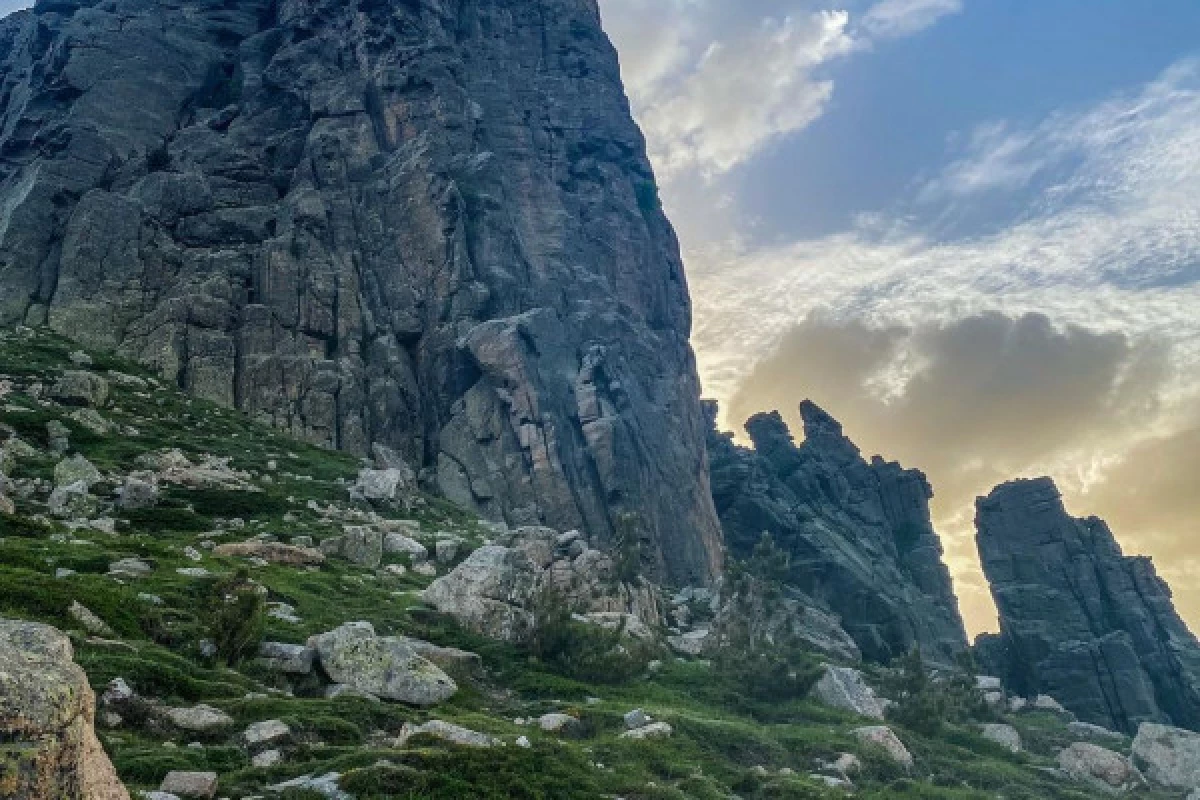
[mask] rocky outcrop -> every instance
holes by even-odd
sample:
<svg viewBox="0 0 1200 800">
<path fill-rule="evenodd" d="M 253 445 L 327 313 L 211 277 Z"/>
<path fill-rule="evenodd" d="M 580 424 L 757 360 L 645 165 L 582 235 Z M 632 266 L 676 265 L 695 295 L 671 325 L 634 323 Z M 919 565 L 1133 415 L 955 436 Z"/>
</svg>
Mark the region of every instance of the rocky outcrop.
<svg viewBox="0 0 1200 800">
<path fill-rule="evenodd" d="M 1132 744 L 1132 758 L 1150 780 L 1159 785 L 1180 790 L 1200 789 L 1200 735 L 1194 732 L 1153 723 L 1142 723 Z"/>
<path fill-rule="evenodd" d="M 1001 634 L 981 641 L 979 650 L 988 670 L 1003 677 L 1009 688 L 1028 697 L 1047 693 L 1085 722 L 1133 734 L 1141 722 L 1163 722 L 1200 731 L 1200 645 L 1174 610 L 1169 587 L 1157 575 L 1149 558 L 1125 557 L 1108 526 L 1097 518 L 1077 519 L 1068 515 L 1054 482 L 1045 478 L 1004 484 L 977 502 L 977 540 L 982 563 L 999 611 Z"/>
<path fill-rule="evenodd" d="M 482 0 L 470 3 L 291 0 L 168 2 L 164 0 L 43 0 L 0 21 L 0 322 L 40 324 L 138 359 L 183 389 L 273 422 L 312 441 L 366 454 L 373 442 L 390 446 L 451 499 L 497 520 L 586 530 L 597 543 L 612 539 L 619 524 L 631 524 L 641 538 L 647 567 L 681 584 L 707 582 L 720 566 L 719 530 L 707 486 L 698 381 L 689 344 L 690 308 L 677 241 L 661 209 L 642 137 L 631 119 L 614 50 L 602 32 L 596 0 Z M 102 400 L 89 386 L 71 400 Z"/>
<path fill-rule="evenodd" d="M 948 663 L 968 645 L 939 540 L 931 524 L 928 502 L 933 492 L 923 474 L 877 458 L 867 462 L 834 419 L 808 400 L 800 408 L 806 440 L 797 446 L 779 413 L 757 415 L 746 424 L 755 449 L 742 448 L 715 428 L 716 406 L 709 403 L 710 432 L 708 441 L 713 494 L 730 552 L 741 559 L 749 556 L 765 531 L 791 558 L 788 583 L 840 617 L 842 626 L 869 660 L 885 661 L 904 654 L 917 644 L 927 660 Z"/>
<path fill-rule="evenodd" d="M 83 670 L 73 663 L 71 642 L 57 630 L 41 624 L 0 619 L 0 796 L 14 800 L 130 800 L 92 728 L 96 701 Z"/>
</svg>

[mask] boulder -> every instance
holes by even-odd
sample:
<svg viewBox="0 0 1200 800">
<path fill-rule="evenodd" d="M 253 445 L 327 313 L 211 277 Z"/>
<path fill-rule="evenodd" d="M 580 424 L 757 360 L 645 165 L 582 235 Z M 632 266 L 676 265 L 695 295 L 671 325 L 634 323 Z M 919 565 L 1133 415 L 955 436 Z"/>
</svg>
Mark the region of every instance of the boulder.
<svg viewBox="0 0 1200 800">
<path fill-rule="evenodd" d="M 440 611 L 453 617 L 461 624 L 477 633 L 505 641 L 519 641 L 527 637 L 533 628 L 534 617 L 529 608 L 535 593 L 540 573 L 538 567 L 522 551 L 499 546 L 486 546 L 476 550 L 450 573 L 435 580 L 421 595 L 422 599 Z"/>
<path fill-rule="evenodd" d="M 383 549 L 385 554 L 394 555 L 408 555 L 413 563 L 426 561 L 429 556 L 428 550 L 424 545 L 412 538 L 400 533 L 387 533 L 384 538 Z"/>
<path fill-rule="evenodd" d="M 76 483 L 83 483 L 89 488 L 94 484 L 100 482 L 103 477 L 97 468 L 93 465 L 83 456 L 77 455 L 59 461 L 54 468 L 54 481 L 56 488 Z"/>
<path fill-rule="evenodd" d="M 885 707 L 872 688 L 866 684 L 861 672 L 852 668 L 831 666 L 827 666 L 824 673 L 813 689 L 815 697 L 823 703 L 832 707 L 842 709 L 866 717 L 880 720 L 884 719 Z"/>
<path fill-rule="evenodd" d="M 225 557 L 250 558 L 259 558 L 270 563 L 296 567 L 309 566 L 318 566 L 324 563 L 326 557 L 320 550 L 281 543 L 252 540 L 239 543 L 230 543 L 217 546 L 213 551 L 215 555 Z"/>
<path fill-rule="evenodd" d="M 47 506 L 51 514 L 57 517 L 65 519 L 83 519 L 94 515 L 98 509 L 98 499 L 90 495 L 87 483 L 81 481 L 56 487 L 51 493 L 47 501 Z"/>
<path fill-rule="evenodd" d="M 234 720 L 231 716 L 220 710 L 204 704 L 200 704 L 191 707 L 169 708 L 162 709 L 161 715 L 174 726 L 185 731 L 204 733 L 215 731 L 230 727 L 234 724 Z"/>
<path fill-rule="evenodd" d="M 460 746 L 480 748 L 490 748 L 502 745 L 499 739 L 488 734 L 478 732 L 450 723 L 439 720 L 432 720 L 417 726 L 411 726 L 407 724 L 403 727 L 400 735 L 397 740 L 397 746 L 404 747 L 413 736 L 426 735 Z"/>
<path fill-rule="evenodd" d="M 578 734 L 582 728 L 580 721 L 571 715 L 560 713 L 548 713 L 538 718 L 537 723 L 540 729 L 545 732 L 570 736 Z"/>
<path fill-rule="evenodd" d="M 1011 725 L 999 723 L 989 723 L 982 725 L 981 734 L 984 738 L 1001 745 L 1015 753 L 1021 751 L 1021 738 L 1016 728 Z"/>
<path fill-rule="evenodd" d="M 335 772 L 330 772 L 319 776 L 309 775 L 300 776 L 281 783 L 267 786 L 265 790 L 273 794 L 294 793 L 304 796 L 304 793 L 319 795 L 329 800 L 354 800 L 353 796 L 339 788 L 340 774 Z"/>
<path fill-rule="evenodd" d="M 1190 731 L 1153 723 L 1142 723 L 1132 744 L 1132 755 L 1135 763 L 1153 783 L 1170 788 L 1186 790 L 1200 788 L 1200 734 Z"/>
<path fill-rule="evenodd" d="M 277 642 L 265 642 L 260 645 L 258 656 L 260 663 L 269 669 L 273 669 L 286 674 L 301 675 L 311 674 L 316 658 L 316 650 L 310 646 L 288 644 Z"/>
<path fill-rule="evenodd" d="M 157 504 L 159 496 L 158 482 L 151 476 L 146 477 L 129 475 L 124 480 L 120 489 L 118 504 L 123 510 L 136 510 L 150 508 Z"/>
<path fill-rule="evenodd" d="M 432 662 L 419 655 L 414 648 L 402 639 L 391 637 L 378 637 L 368 622 L 347 623 L 332 631 L 313 637 L 308 643 L 317 651 L 322 669 L 335 682 L 383 698 L 421 706 L 433 705 L 446 699 L 457 691 L 456 683 Z"/>
<path fill-rule="evenodd" d="M 351 526 L 346 528 L 341 540 L 340 556 L 355 565 L 371 569 L 378 568 L 382 562 L 384 550 L 384 534 L 378 530 L 363 526 Z"/>
<path fill-rule="evenodd" d="M 288 725 L 278 719 L 273 719 L 255 723 L 247 727 L 242 735 L 242 739 L 248 748 L 256 749 L 264 746 L 276 744 L 292 735 Z"/>
<path fill-rule="evenodd" d="M 77 601 L 72 601 L 67 611 L 68 615 L 88 633 L 95 636 L 108 637 L 115 635 L 111 627 L 95 614 Z"/>
<path fill-rule="evenodd" d="M 54 628 L 36 623 L 0 619 L 0 766 L 0 794 L 9 800 L 47 800 L 51 798 L 86 798 L 90 800 L 129 800 L 129 795 L 120 782 L 92 727 L 96 702 L 83 670 L 73 663 L 73 653 L 69 639 Z"/>
<path fill-rule="evenodd" d="M 638 728 L 627 730 L 619 734 L 619 738 L 638 740 L 666 738 L 670 738 L 673 733 L 673 727 L 667 723 L 659 721 Z"/>
<path fill-rule="evenodd" d="M 888 726 L 870 726 L 855 729 L 851 732 L 863 745 L 876 749 L 884 753 L 894 762 L 906 768 L 911 768 L 914 763 L 913 757 L 905 746 Z"/>
<path fill-rule="evenodd" d="M 218 775 L 214 772 L 171 771 L 165 776 L 158 791 L 189 800 L 213 800 L 216 796 L 218 785 Z"/>
<path fill-rule="evenodd" d="M 1142 776 L 1126 757 L 1118 753 L 1090 743 L 1076 742 L 1060 752 L 1058 758 L 1059 767 L 1072 779 L 1105 793 L 1118 793 L 1128 791 L 1141 786 L 1143 782 Z"/>
<path fill-rule="evenodd" d="M 66 370 L 49 389 L 50 397 L 66 405 L 101 407 L 107 404 L 110 390 L 108 380 L 92 372 L 84 370 Z"/>
<path fill-rule="evenodd" d="M 415 474 L 408 467 L 403 468 L 365 469 L 360 472 L 356 481 L 349 490 L 352 497 L 363 499 L 369 502 L 383 504 L 397 504 L 410 499 L 417 491 Z"/>
</svg>

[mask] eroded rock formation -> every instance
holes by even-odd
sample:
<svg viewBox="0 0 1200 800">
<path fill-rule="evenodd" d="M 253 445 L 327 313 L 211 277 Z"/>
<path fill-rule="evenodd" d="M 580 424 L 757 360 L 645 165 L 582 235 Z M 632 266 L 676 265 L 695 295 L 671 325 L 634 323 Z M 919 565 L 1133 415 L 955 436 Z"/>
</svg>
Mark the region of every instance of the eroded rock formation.
<svg viewBox="0 0 1200 800">
<path fill-rule="evenodd" d="M 394 447 L 450 498 L 497 520 L 584 529 L 601 542 L 631 514 L 650 569 L 680 583 L 707 581 L 720 565 L 719 531 L 707 485 L 698 383 L 689 346 L 690 308 L 675 236 L 659 206 L 653 175 L 622 90 L 615 53 L 602 31 L 596 0 L 194 0 L 41 0 L 0 25 L 0 324 L 41 324 L 137 358 L 183 388 L 274 422 L 313 441 L 365 453 L 373 442 Z"/>
<path fill-rule="evenodd" d="M 867 463 L 833 418 L 808 400 L 800 407 L 806 440 L 797 446 L 779 413 L 757 415 L 746 424 L 755 449 L 742 448 L 715 428 L 716 405 L 709 404 L 710 432 L 708 441 L 714 497 L 731 554 L 745 558 L 766 531 L 791 557 L 789 582 L 841 617 L 841 623 L 868 659 L 883 661 L 902 655 L 918 644 L 927 659 L 948 663 L 968 645 L 939 540 L 931 524 L 928 502 L 933 492 L 923 474 L 877 458 Z"/>
<path fill-rule="evenodd" d="M 1149 558 L 1124 556 L 1109 527 L 1098 518 L 1071 518 L 1053 481 L 1045 478 L 1005 483 L 977 502 L 977 540 L 982 563 L 1000 614 L 1001 635 L 982 638 L 976 647 L 988 670 L 1000 673 L 1010 688 L 1027 696 L 1049 694 L 1085 722 L 1134 733 L 1140 722 L 1162 722 L 1200 730 L 1200 645 L 1174 610 L 1169 587 L 1157 575 Z"/>
</svg>

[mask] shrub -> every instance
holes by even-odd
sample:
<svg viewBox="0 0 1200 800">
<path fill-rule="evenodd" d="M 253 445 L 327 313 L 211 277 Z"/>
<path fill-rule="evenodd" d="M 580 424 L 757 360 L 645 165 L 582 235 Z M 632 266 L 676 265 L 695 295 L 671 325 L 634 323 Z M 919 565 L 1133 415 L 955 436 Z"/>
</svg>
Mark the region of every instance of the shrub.
<svg viewBox="0 0 1200 800">
<path fill-rule="evenodd" d="M 266 622 L 266 608 L 265 593 L 261 586 L 251 581 L 245 571 L 240 571 L 231 577 L 217 582 L 211 588 L 208 599 L 209 634 L 216 647 L 218 659 L 229 666 L 236 666 L 247 656 L 256 651 L 263 638 Z"/>
<path fill-rule="evenodd" d="M 579 680 L 602 683 L 622 683 L 644 673 L 653 655 L 652 647 L 626 637 L 623 624 L 613 631 L 576 620 L 563 594 L 551 587 L 540 591 L 534 602 L 534 630 L 528 643 L 531 655 L 568 676 Z"/>
</svg>

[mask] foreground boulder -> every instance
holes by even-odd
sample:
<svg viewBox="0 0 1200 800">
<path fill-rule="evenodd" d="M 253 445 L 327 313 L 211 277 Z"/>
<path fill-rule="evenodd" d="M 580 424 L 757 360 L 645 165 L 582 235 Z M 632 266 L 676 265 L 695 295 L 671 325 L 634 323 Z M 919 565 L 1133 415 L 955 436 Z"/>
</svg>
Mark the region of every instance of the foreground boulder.
<svg viewBox="0 0 1200 800">
<path fill-rule="evenodd" d="M 41 624 L 0 619 L 0 796 L 10 800 L 130 800 L 92 728 L 96 701 L 82 669 L 73 663 L 73 653 L 69 640 L 57 630 Z"/>
<path fill-rule="evenodd" d="M 332 631 L 311 638 L 308 644 L 316 650 L 321 667 L 330 679 L 355 691 L 386 699 L 422 706 L 431 706 L 452 696 L 458 690 L 455 682 L 435 664 L 418 654 L 414 648 L 401 638 L 376 636 L 372 624 L 365 622 L 347 623 Z"/>
<path fill-rule="evenodd" d="M 885 707 L 872 688 L 866 684 L 861 672 L 850 668 L 827 666 L 824 673 L 813 689 L 815 697 L 827 705 L 873 719 L 882 720 L 885 715 Z"/>
<path fill-rule="evenodd" d="M 1132 746 L 1132 754 L 1135 763 L 1154 784 L 1176 789 L 1200 789 L 1200 734 L 1160 724 L 1144 723 L 1139 728 Z"/>
<path fill-rule="evenodd" d="M 980 637 L 976 650 L 984 668 L 1003 677 L 1006 686 L 1022 696 L 1050 695 L 1083 721 L 1132 734 L 1141 722 L 1169 723 L 1192 729 L 1200 728 L 1200 645 L 1174 609 L 1169 588 L 1158 576 L 1149 558 L 1125 557 L 1110 529 L 1098 518 L 1077 519 L 1068 515 L 1054 481 L 1046 478 L 1005 483 L 977 502 L 977 541 L 982 563 L 999 611 L 1001 635 Z"/>
<path fill-rule="evenodd" d="M 1143 782 L 1142 776 L 1129 760 L 1121 754 L 1093 744 L 1077 742 L 1062 750 L 1058 759 L 1060 769 L 1073 779 L 1105 793 L 1115 793 L 1128 791 L 1141 786 Z"/>
</svg>

